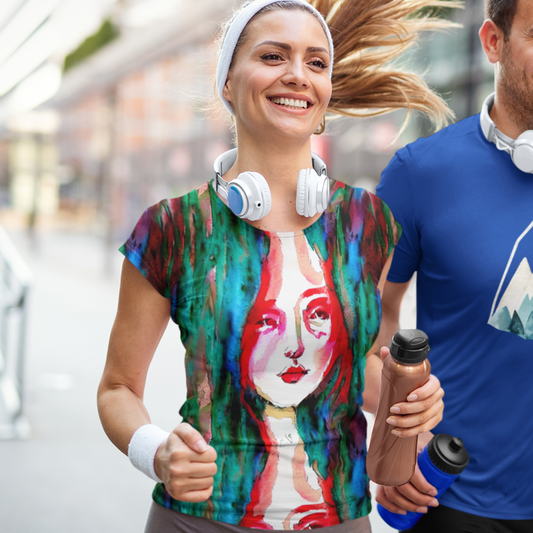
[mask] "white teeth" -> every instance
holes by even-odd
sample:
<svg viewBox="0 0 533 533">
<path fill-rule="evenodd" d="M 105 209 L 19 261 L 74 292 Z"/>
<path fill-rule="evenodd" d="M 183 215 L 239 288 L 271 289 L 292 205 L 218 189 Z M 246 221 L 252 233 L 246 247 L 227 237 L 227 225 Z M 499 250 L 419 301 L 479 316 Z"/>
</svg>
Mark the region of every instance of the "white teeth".
<svg viewBox="0 0 533 533">
<path fill-rule="evenodd" d="M 306 109 L 308 106 L 308 102 L 305 100 L 297 100 L 285 98 L 275 97 L 270 100 L 279 105 L 283 105 L 289 107 L 297 109 L 302 109 L 300 108 Z"/>
</svg>

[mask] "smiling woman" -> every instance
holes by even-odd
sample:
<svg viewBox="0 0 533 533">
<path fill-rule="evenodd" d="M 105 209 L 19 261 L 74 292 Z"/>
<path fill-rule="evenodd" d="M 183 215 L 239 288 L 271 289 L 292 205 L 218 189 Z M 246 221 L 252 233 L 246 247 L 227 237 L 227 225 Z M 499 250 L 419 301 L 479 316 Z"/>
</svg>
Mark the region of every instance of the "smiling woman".
<svg viewBox="0 0 533 533">
<path fill-rule="evenodd" d="M 421 0 L 413 2 L 382 0 L 371 0 L 364 2 L 355 2 L 331 0 L 316 0 L 303 7 L 299 2 L 285 1 L 283 11 L 299 11 L 310 14 L 320 21 L 319 17 L 308 9 L 309 4 L 317 8 L 327 22 L 327 34 L 331 38 L 329 50 L 321 49 L 315 50 L 324 53 L 335 51 L 335 58 L 329 56 L 327 64 L 332 83 L 332 94 L 327 113 L 358 117 L 379 115 L 400 108 L 422 111 L 430 117 L 439 129 L 453 115 L 443 101 L 429 89 L 423 79 L 402 69 L 391 68 L 392 62 L 415 44 L 417 35 L 423 31 L 444 29 L 454 27 L 448 21 L 423 14 L 422 8 L 451 8 L 460 6 L 460 2 Z M 220 94 L 225 81 L 225 69 L 230 69 L 235 62 L 240 48 L 253 33 L 253 24 L 247 24 L 238 36 L 234 54 L 229 58 L 220 57 L 217 83 Z M 263 7 L 252 17 L 250 23 L 264 15 L 280 9 L 279 3 L 270 3 Z M 226 38 L 235 16 L 223 25 L 219 38 L 220 50 Z M 221 93 L 221 98 L 233 115 L 233 110 Z M 291 48 L 285 43 L 277 43 L 286 50 Z"/>
<path fill-rule="evenodd" d="M 291 11 L 284 9 L 264 13 L 259 17 L 255 17 L 247 24 L 247 37 L 238 41 L 224 85 L 220 91 L 224 100 L 229 103 L 236 122 L 239 140 L 263 144 L 274 136 L 287 142 L 296 142 L 295 150 L 303 143 L 309 142 L 310 135 L 315 131 L 326 111 L 331 95 L 330 66 L 332 62 L 333 49 L 329 47 L 328 37 L 321 23 L 308 11 Z"/>
<path fill-rule="evenodd" d="M 384 64 L 407 47 L 420 29 L 446 26 L 443 21 L 417 17 L 412 11 L 425 6 L 451 5 L 450 1 L 352 0 L 255 0 L 244 5 L 224 28 L 216 81 L 221 100 L 234 118 L 237 148 L 215 160 L 215 179 L 182 197 L 164 200 L 146 211 L 121 250 L 125 257 L 119 306 L 99 395 L 100 416 L 107 434 L 138 468 L 157 482 L 146 532 L 188 531 L 242 533 L 251 529 L 282 530 L 323 529 L 325 533 L 368 533 L 371 502 L 365 466 L 366 421 L 362 412 L 363 400 L 371 410 L 377 398 L 376 376 L 382 361 L 369 353 L 380 326 L 380 288 L 401 229 L 386 204 L 372 194 L 328 178 L 325 164 L 311 152 L 310 140 L 327 112 L 352 115 L 377 114 L 402 107 L 424 110 L 438 122 L 450 114 L 444 103 L 417 76 L 387 69 Z M 170 316 L 179 327 L 186 352 L 187 400 L 180 410 L 183 421 L 169 434 L 152 425 L 141 400 L 149 364 Z M 442 389 L 435 378 L 426 387 L 413 392 L 418 399 L 407 408 L 402 404 L 394 421 L 407 437 L 432 429 L 442 417 Z"/>
</svg>

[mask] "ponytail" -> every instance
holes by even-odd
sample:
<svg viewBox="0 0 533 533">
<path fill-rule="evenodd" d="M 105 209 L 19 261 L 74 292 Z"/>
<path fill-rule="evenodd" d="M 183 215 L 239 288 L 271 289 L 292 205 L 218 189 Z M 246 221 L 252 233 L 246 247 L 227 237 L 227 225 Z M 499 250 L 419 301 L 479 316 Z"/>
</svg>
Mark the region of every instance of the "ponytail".
<svg viewBox="0 0 533 533">
<path fill-rule="evenodd" d="M 432 90 L 420 76 L 402 69 L 392 62 L 415 44 L 421 31 L 445 30 L 460 26 L 429 13 L 441 8 L 455 8 L 463 6 L 460 2 L 441 0 L 310 0 L 311 4 L 324 16 L 332 34 L 335 52 L 332 80 L 332 97 L 327 110 L 330 114 L 358 117 L 369 117 L 384 114 L 397 109 L 405 108 L 409 111 L 404 127 L 412 110 L 420 111 L 430 117 L 437 130 L 446 125 L 455 116 L 443 99 Z"/>
</svg>

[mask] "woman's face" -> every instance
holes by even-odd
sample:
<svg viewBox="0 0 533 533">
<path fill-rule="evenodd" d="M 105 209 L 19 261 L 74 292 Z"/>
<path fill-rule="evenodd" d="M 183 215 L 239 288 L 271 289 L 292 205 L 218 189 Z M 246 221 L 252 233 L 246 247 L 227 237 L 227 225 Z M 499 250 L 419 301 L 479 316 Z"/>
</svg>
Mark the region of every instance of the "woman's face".
<svg viewBox="0 0 533 533">
<path fill-rule="evenodd" d="M 331 96 L 332 87 L 328 69 L 330 60 L 328 40 L 320 23 L 312 14 L 300 11 L 277 10 L 260 16 L 247 25 L 247 39 L 237 51 L 224 90 L 224 97 L 231 102 L 235 116 L 238 136 L 250 135 L 256 138 L 273 134 L 308 139 L 316 129 L 325 113 Z"/>
<path fill-rule="evenodd" d="M 294 407 L 315 390 L 322 380 L 331 360 L 335 342 L 331 339 L 332 325 L 332 305 L 316 253 L 310 249 L 305 239 L 300 238 L 297 243 L 291 238 L 280 238 L 277 250 L 270 250 L 269 261 L 282 261 L 281 275 L 272 277 L 265 299 L 255 306 L 249 318 L 253 328 L 255 341 L 249 361 L 249 376 L 259 394 L 277 407 Z"/>
</svg>

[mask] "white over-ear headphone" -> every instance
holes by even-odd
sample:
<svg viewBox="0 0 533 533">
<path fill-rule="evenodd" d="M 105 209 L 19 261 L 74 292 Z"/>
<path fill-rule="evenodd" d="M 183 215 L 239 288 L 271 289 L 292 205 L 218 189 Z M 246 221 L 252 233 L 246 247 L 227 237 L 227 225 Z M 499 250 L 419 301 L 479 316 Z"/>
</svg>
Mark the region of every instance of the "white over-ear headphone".
<svg viewBox="0 0 533 533">
<path fill-rule="evenodd" d="M 490 110 L 494 102 L 495 92 L 488 96 L 484 102 L 480 116 L 480 121 L 483 132 L 488 141 L 494 143 L 498 149 L 506 152 L 511 155 L 512 160 L 517 168 L 526 173 L 533 173 L 533 130 L 529 130 L 524 132 L 515 140 L 505 135 L 499 131 L 490 116 Z"/>
<path fill-rule="evenodd" d="M 258 220 L 267 215 L 271 208 L 271 193 L 266 179 L 260 173 L 248 171 L 242 173 L 235 179 L 230 182 L 225 181 L 221 176 L 233 166 L 237 157 L 237 149 L 235 148 L 220 155 L 214 162 L 215 184 L 215 190 L 228 200 L 228 205 L 235 215 L 253 221 Z M 297 211 L 301 216 L 311 217 L 325 210 L 329 202 L 330 186 L 325 162 L 317 155 L 312 152 L 312 162 L 313 168 L 300 170 L 298 176 L 296 206 Z"/>
</svg>

